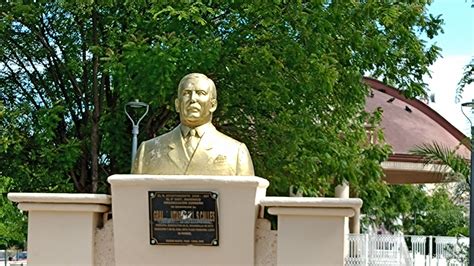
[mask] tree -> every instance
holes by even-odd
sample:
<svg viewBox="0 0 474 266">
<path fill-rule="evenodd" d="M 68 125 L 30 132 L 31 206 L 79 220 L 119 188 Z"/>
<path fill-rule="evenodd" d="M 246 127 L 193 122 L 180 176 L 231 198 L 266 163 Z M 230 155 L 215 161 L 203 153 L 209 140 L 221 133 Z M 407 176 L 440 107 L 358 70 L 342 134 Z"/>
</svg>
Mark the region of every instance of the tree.
<svg viewBox="0 0 474 266">
<path fill-rule="evenodd" d="M 383 192 L 383 196 L 376 196 L 377 201 L 373 202 L 368 199 L 363 203 L 369 202 L 369 206 L 365 209 L 364 214 L 363 223 L 366 228 L 370 226 L 382 227 L 391 232 L 402 232 L 406 234 L 422 234 L 425 232 L 420 222 L 426 212 L 426 208 L 429 197 L 424 190 L 423 186 L 417 185 L 389 185 L 384 187 Z M 381 191 L 379 190 L 374 190 L 372 191 Z"/>
<path fill-rule="evenodd" d="M 107 192 L 106 179 L 110 174 L 129 172 L 130 126 L 121 109 L 125 103 L 137 98 L 151 105 L 150 113 L 143 122 L 140 140 L 147 139 L 169 130 L 179 122 L 172 108 L 178 80 L 189 72 L 203 72 L 214 80 L 218 88 L 219 106 L 215 116 L 215 124 L 219 130 L 246 143 L 253 157 L 256 174 L 271 180 L 270 194 L 287 195 L 289 186 L 294 184 L 306 195 L 331 195 L 334 186 L 345 181 L 350 183 L 355 196 L 382 195 L 370 190 L 384 185 L 379 181 L 383 174 L 380 163 L 388 157 L 389 146 L 368 141 L 366 127 L 374 128 L 380 120 L 380 111 L 370 115 L 364 112 L 365 98 L 370 90 L 361 82 L 363 74 L 370 73 L 404 89 L 405 94 L 412 97 L 424 94 L 423 76 L 439 55 L 439 47 L 429 47 L 417 37 L 424 33 L 431 39 L 440 31 L 441 19 L 427 14 L 426 7 L 431 1 L 368 1 L 275 1 L 271 2 L 189 1 L 41 1 L 8 1 L 0 3 L 0 85 L 2 140 L 0 175 L 12 181 L 7 191 L 50 191 Z"/>
<path fill-rule="evenodd" d="M 10 182 L 11 184 L 11 180 L 0 176 L 0 245 L 0 249 L 6 249 L 15 246 L 19 248 L 24 248 L 26 243 L 27 221 L 25 216 L 18 210 L 14 204 L 7 199 L 6 194 L 7 189 Z"/>
<path fill-rule="evenodd" d="M 452 149 L 436 142 L 424 144 L 411 151 L 413 154 L 421 156 L 426 164 L 431 164 L 439 166 L 437 170 L 445 175 L 445 181 L 457 181 L 454 191 L 454 197 L 459 204 L 464 204 L 469 195 L 470 181 L 470 163 L 464 157 L 457 153 L 457 149 L 463 144 L 461 142 L 458 147 Z"/>
<path fill-rule="evenodd" d="M 438 171 L 444 174 L 446 181 L 457 182 L 453 191 L 449 191 L 441 187 L 433 193 L 426 210 L 426 217 L 423 221 L 424 230 L 432 235 L 468 235 L 468 229 L 467 227 L 468 223 L 466 212 L 465 205 L 468 200 L 470 184 L 470 163 L 464 157 L 457 153 L 457 149 L 463 144 L 461 142 L 458 147 L 452 149 L 436 142 L 428 144 L 424 144 L 411 151 L 413 154 L 422 156 L 426 164 L 433 164 L 438 166 Z"/>
<path fill-rule="evenodd" d="M 449 192 L 445 189 L 441 188 L 435 191 L 429 199 L 428 205 L 424 219 L 421 219 L 420 224 L 424 230 L 425 234 L 443 236 L 443 235 L 452 236 L 462 235 L 467 236 L 468 234 L 468 221 L 465 207 L 456 204 L 451 200 Z"/>
<path fill-rule="evenodd" d="M 339 1 L 328 2 L 230 3 L 223 1 L 204 3 L 140 1 L 136 3 L 42 1 L 29 4 L 12 1 L 0 4 L 4 15 L 1 19 L 0 30 L 4 38 L 0 44 L 2 68 L 0 76 L 2 102 L 7 112 L 19 113 L 22 118 L 18 122 L 22 159 L 31 158 L 33 163 L 26 167 L 16 160 L 2 175 L 14 177 L 15 183 L 44 188 L 35 181 L 51 178 L 46 174 L 40 175 L 48 165 L 62 166 L 54 172 L 57 178 L 73 183 L 76 191 L 96 191 L 105 188 L 105 178 L 112 173 L 126 173 L 129 169 L 127 121 L 120 111 L 124 103 L 134 98 L 142 99 L 153 106 L 145 124 L 142 139 L 156 135 L 177 124 L 171 105 L 177 82 L 184 74 L 194 71 L 204 72 L 217 82 L 220 103 L 215 122 L 219 129 L 249 144 L 258 174 L 272 180 L 271 193 L 286 193 L 290 184 L 301 186 L 307 195 L 323 195 L 329 193 L 331 185 L 347 180 L 352 184 L 364 184 L 378 179 L 383 175 L 378 162 L 387 157 L 388 147 L 367 143 L 365 126 L 368 121 L 378 122 L 362 111 L 368 90 L 360 81 L 363 73 L 370 72 L 396 83 L 409 96 L 424 94 L 422 77 L 439 54 L 437 46 L 427 47 L 417 36 L 417 32 L 425 32 L 431 39 L 440 29 L 440 19 L 427 14 L 425 7 L 428 2 L 366 3 Z M 6 149 L 1 158 L 12 162 L 11 151 Z"/>
<path fill-rule="evenodd" d="M 373 209 L 367 211 L 363 220 L 364 227 L 372 225 L 384 228 L 391 232 L 401 232 L 407 235 L 457 236 L 462 235 L 466 236 L 468 231 L 468 222 L 466 214 L 466 208 L 458 203 L 452 197 L 447 189 L 443 187 L 439 187 L 430 192 L 422 185 L 408 185 L 391 185 L 387 186 L 387 196 L 378 201 L 376 206 L 372 206 Z"/>
</svg>

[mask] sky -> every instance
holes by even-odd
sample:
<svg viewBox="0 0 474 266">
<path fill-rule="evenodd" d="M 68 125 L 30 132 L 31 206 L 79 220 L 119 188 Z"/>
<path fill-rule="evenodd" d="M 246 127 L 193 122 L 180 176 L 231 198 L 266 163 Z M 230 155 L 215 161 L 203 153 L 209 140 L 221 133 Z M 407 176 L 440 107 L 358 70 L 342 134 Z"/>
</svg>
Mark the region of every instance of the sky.
<svg viewBox="0 0 474 266">
<path fill-rule="evenodd" d="M 461 131 L 468 136 L 470 135 L 470 126 L 468 121 L 463 115 L 461 111 L 461 103 L 471 101 L 474 97 L 474 83 L 465 88 L 460 102 L 456 102 L 455 98 L 457 85 L 464 71 L 464 67 L 474 56 L 474 6 L 474 0 L 434 0 L 428 10 L 432 15 L 441 15 L 444 20 L 443 30 L 445 32 L 435 37 L 434 42 L 442 49 L 441 53 L 442 57 L 437 60 L 430 68 L 432 78 L 426 77 L 424 81 L 428 84 L 429 90 L 428 94 L 435 94 L 435 102 L 429 104 L 431 107 Z M 469 115 L 474 124 L 474 115 L 469 114 L 469 110 L 465 110 Z"/>
</svg>

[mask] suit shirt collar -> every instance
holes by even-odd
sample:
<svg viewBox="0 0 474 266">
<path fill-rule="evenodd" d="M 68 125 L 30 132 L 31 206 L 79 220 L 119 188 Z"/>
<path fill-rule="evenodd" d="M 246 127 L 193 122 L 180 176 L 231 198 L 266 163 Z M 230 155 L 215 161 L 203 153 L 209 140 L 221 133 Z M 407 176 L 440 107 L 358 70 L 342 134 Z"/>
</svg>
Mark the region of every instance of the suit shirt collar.
<svg viewBox="0 0 474 266">
<path fill-rule="evenodd" d="M 211 122 L 209 122 L 207 123 L 194 128 L 196 131 L 196 133 L 200 139 L 206 132 L 207 132 L 214 129 L 214 127 Z M 189 127 L 182 124 L 181 123 L 180 127 L 183 138 L 187 136 L 189 132 L 192 128 Z"/>
</svg>

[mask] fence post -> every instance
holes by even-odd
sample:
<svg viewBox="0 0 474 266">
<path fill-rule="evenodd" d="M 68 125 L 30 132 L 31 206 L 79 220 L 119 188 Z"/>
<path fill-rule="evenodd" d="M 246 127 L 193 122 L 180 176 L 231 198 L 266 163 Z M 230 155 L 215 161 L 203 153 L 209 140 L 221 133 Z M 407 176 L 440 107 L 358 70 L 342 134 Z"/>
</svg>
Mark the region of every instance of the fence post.
<svg viewBox="0 0 474 266">
<path fill-rule="evenodd" d="M 368 266 L 369 264 L 369 234 L 367 233 L 365 234 L 364 235 L 364 245 L 365 253 L 364 251 L 365 259 L 365 266 Z"/>
<path fill-rule="evenodd" d="M 432 264 L 433 247 L 433 237 L 431 236 L 429 236 L 429 266 L 433 265 Z"/>
<path fill-rule="evenodd" d="M 398 258 L 400 266 L 401 264 L 402 266 L 403 251 L 402 238 L 404 237 L 401 235 L 399 235 L 397 240 L 397 245 L 398 245 L 397 249 L 399 254 Z"/>
</svg>

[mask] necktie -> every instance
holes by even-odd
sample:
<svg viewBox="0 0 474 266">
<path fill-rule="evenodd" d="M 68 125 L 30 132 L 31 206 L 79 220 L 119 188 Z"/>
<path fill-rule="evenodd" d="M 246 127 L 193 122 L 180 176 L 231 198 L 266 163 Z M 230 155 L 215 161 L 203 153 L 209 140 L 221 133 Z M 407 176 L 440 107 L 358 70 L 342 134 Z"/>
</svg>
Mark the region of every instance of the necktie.
<svg viewBox="0 0 474 266">
<path fill-rule="evenodd" d="M 195 150 L 198 144 L 199 140 L 198 136 L 196 136 L 196 131 L 195 129 L 191 129 L 188 134 L 188 136 L 186 142 L 186 150 L 189 157 L 192 157 Z"/>
</svg>

